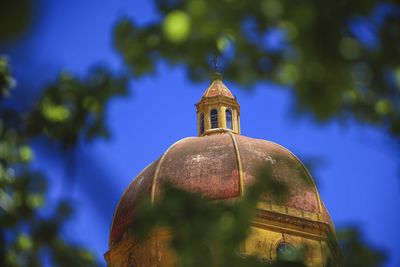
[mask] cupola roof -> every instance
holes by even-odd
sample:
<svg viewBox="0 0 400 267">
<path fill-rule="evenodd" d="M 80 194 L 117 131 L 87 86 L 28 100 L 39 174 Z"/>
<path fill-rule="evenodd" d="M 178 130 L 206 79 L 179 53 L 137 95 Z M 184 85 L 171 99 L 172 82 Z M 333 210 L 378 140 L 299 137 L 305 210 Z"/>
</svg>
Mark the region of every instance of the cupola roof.
<svg viewBox="0 0 400 267">
<path fill-rule="evenodd" d="M 202 96 L 202 98 L 209 97 L 224 96 L 233 99 L 235 99 L 234 95 L 231 92 L 223 82 L 222 79 L 222 75 L 218 73 L 215 73 L 212 78 L 212 82 L 208 88 L 206 90 Z"/>
</svg>

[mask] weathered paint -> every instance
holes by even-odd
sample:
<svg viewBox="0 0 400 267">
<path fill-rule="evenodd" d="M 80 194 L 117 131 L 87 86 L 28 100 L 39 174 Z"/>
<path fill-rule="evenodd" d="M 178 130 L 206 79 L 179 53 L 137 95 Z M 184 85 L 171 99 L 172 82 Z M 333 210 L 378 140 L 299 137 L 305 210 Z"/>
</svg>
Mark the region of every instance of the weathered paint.
<svg viewBox="0 0 400 267">
<path fill-rule="evenodd" d="M 273 198 L 267 195 L 263 196 L 263 203 L 258 204 L 262 209 L 320 221 L 333 226 L 326 208 L 322 205 L 322 211 L 319 207 L 320 198 L 309 174 L 302 164 L 292 153 L 278 145 L 264 140 L 255 139 L 239 135 L 234 136 L 239 154 L 235 150 L 234 142 L 229 133 L 221 133 L 202 137 L 185 139 L 177 143 L 169 149 L 162 159 L 152 164 L 136 177 L 123 196 L 117 208 L 112 226 L 109 245 L 113 245 L 120 240 L 125 232 L 134 225 L 134 213 L 138 202 L 143 195 L 150 194 L 155 172 L 158 168 L 157 179 L 154 185 L 154 196 L 156 201 L 160 194 L 160 184 L 167 181 L 180 188 L 193 192 L 201 193 L 205 197 L 212 200 L 235 198 L 240 196 L 240 180 L 238 162 L 242 164 L 244 191 L 254 181 L 257 169 L 262 164 L 269 164 L 271 173 L 274 179 L 278 179 L 285 182 L 289 189 L 288 200 L 284 203 L 275 202 Z"/>
</svg>

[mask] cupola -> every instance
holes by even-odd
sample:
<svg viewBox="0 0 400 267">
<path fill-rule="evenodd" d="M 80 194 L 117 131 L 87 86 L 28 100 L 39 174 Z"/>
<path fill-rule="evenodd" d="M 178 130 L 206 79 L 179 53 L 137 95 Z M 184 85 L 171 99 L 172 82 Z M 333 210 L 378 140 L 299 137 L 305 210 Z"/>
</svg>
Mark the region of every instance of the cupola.
<svg viewBox="0 0 400 267">
<path fill-rule="evenodd" d="M 214 133 L 229 132 L 240 134 L 240 107 L 235 97 L 223 82 L 222 77 L 219 73 L 214 73 L 211 83 L 202 96 L 200 101 L 196 104 L 198 125 L 198 135 L 201 136 L 209 135 Z"/>
</svg>

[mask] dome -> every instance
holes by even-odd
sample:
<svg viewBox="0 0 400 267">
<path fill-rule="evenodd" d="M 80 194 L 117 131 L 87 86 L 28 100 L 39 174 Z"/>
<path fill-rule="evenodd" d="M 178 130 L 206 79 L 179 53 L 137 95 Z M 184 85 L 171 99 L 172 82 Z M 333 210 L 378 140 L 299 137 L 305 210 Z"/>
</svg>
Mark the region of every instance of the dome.
<svg viewBox="0 0 400 267">
<path fill-rule="evenodd" d="M 255 173 L 260 165 L 268 163 L 271 176 L 283 182 L 288 186 L 289 192 L 285 203 L 277 203 L 271 198 L 264 196 L 262 202 L 259 206 L 259 210 L 271 213 L 298 217 L 307 219 L 303 222 L 320 222 L 329 227 L 331 226 L 330 218 L 320 198 L 316 187 L 311 176 L 300 160 L 291 152 L 278 144 L 267 141 L 234 134 L 229 132 L 225 132 L 206 136 L 185 138 L 177 142 L 167 149 L 165 153 L 157 160 L 144 169 L 127 188 L 120 201 L 115 212 L 110 235 L 110 247 L 117 243 L 131 227 L 135 228 L 135 211 L 141 198 L 147 196 L 156 201 L 160 194 L 160 183 L 169 182 L 178 187 L 193 192 L 198 192 L 210 200 L 220 200 L 240 197 L 255 178 Z"/>
<path fill-rule="evenodd" d="M 308 247 L 305 263 L 311 267 L 319 267 L 326 266 L 326 261 L 339 256 L 337 246 L 328 241 L 335 232 L 329 215 L 319 195 L 311 175 L 299 159 L 287 149 L 273 142 L 248 137 L 241 135 L 240 118 L 240 107 L 238 101 L 223 82 L 221 76 L 217 75 L 196 105 L 197 115 L 198 137 L 189 137 L 180 140 L 168 148 L 161 157 L 149 165 L 133 180 L 124 193 L 117 206 L 112 222 L 109 243 L 109 249 L 105 256 L 108 266 L 152 266 L 165 267 L 176 266 L 176 256 L 169 246 L 170 233 L 168 229 L 157 229 L 143 242 L 138 242 L 131 233 L 137 227 L 136 216 L 138 206 L 144 197 L 149 197 L 153 203 L 160 199 L 161 184 L 168 183 L 186 191 L 198 193 L 210 201 L 228 201 L 242 198 L 248 189 L 254 182 L 261 166 L 267 166 L 264 170 L 270 173 L 265 176 L 285 185 L 287 190 L 284 200 L 278 201 L 265 191 L 258 203 L 254 218 L 250 218 L 251 229 L 240 249 L 241 255 L 256 255 L 262 260 L 270 262 L 277 258 L 279 253 L 289 248 Z"/>
</svg>

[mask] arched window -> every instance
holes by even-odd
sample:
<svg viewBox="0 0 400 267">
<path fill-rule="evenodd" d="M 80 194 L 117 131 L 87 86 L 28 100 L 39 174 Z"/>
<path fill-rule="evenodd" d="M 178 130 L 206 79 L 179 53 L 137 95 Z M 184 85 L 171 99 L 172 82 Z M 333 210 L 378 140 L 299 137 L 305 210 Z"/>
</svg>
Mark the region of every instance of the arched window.
<svg viewBox="0 0 400 267">
<path fill-rule="evenodd" d="M 226 128 L 233 130 L 232 121 L 232 111 L 230 109 L 226 109 Z"/>
<path fill-rule="evenodd" d="M 296 252 L 294 246 L 286 242 L 281 242 L 277 245 L 276 250 L 277 259 L 281 259 L 283 260 L 290 261 L 295 260 L 296 256 Z"/>
<path fill-rule="evenodd" d="M 203 134 L 205 129 L 204 128 L 204 113 L 201 113 L 200 118 L 200 134 Z"/>
<path fill-rule="evenodd" d="M 218 128 L 218 113 L 217 109 L 212 109 L 210 113 L 210 116 L 211 128 Z"/>
</svg>

